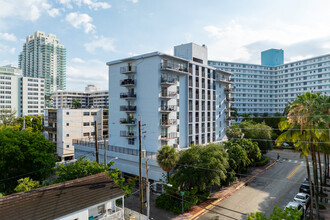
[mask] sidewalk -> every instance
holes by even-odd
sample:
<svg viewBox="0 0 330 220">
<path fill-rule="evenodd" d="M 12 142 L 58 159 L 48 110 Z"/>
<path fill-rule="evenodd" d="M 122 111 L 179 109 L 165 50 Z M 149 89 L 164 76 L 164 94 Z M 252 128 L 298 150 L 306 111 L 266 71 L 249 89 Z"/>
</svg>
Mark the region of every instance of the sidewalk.
<svg viewBox="0 0 330 220">
<path fill-rule="evenodd" d="M 325 197 L 325 202 L 321 202 L 326 206 L 326 209 L 324 210 L 319 210 L 321 219 L 327 220 L 325 219 L 330 219 L 330 187 L 324 187 L 324 193 L 328 194 L 327 195 L 326 199 Z M 330 179 L 327 179 L 327 185 L 330 185 Z M 316 213 L 316 209 L 313 209 L 314 213 Z"/>
<path fill-rule="evenodd" d="M 217 192 L 212 194 L 208 199 L 197 206 L 192 207 L 189 211 L 174 218 L 172 219 L 177 220 L 192 220 L 197 218 L 204 214 L 210 210 L 214 207 L 213 204 L 215 204 L 229 197 L 239 189 L 255 179 L 255 178 L 263 173 L 277 162 L 273 160 L 270 160 L 265 166 L 256 168 L 247 176 L 229 186 L 224 188 Z"/>
</svg>

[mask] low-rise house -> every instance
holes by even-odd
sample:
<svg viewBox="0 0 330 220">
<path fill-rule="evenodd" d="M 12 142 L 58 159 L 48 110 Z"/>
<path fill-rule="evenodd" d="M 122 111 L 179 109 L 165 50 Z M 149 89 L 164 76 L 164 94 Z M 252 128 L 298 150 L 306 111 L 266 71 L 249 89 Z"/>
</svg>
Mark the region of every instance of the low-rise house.
<svg viewBox="0 0 330 220">
<path fill-rule="evenodd" d="M 125 194 L 114 181 L 110 179 L 106 173 L 98 174 L 40 188 L 30 191 L 14 194 L 0 198 L 0 220 L 27 219 L 41 219 L 72 220 L 106 220 L 110 219 L 119 220 L 124 220 L 124 196 Z M 122 205 L 117 206 L 118 202 Z"/>
</svg>

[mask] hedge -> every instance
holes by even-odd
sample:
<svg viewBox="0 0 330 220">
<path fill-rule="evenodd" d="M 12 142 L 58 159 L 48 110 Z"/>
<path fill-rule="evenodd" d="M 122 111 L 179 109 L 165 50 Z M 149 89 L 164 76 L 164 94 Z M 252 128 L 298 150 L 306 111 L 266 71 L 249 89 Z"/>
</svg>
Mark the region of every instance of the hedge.
<svg viewBox="0 0 330 220">
<path fill-rule="evenodd" d="M 255 163 L 255 166 L 258 167 L 263 166 L 269 162 L 269 157 L 265 156 L 262 156 L 261 160 Z"/>
</svg>

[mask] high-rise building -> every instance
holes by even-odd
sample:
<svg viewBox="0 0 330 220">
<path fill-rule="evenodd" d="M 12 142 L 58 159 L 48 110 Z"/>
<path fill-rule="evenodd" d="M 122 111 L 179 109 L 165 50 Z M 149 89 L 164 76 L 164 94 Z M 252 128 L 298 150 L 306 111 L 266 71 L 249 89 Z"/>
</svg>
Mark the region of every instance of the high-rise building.
<svg viewBox="0 0 330 220">
<path fill-rule="evenodd" d="M 48 98 L 50 94 L 57 90 L 65 90 L 66 86 L 66 50 L 54 34 L 45 35 L 45 33 L 40 31 L 36 31 L 33 35 L 27 37 L 23 47 L 23 51 L 19 54 L 19 68 L 21 68 L 23 76 L 38 78 L 45 78 L 45 94 Z M 45 100 L 47 101 L 47 106 L 49 106 L 49 100 Z"/>
<path fill-rule="evenodd" d="M 11 110 L 16 112 L 16 116 L 29 115 L 39 115 L 43 114 L 44 110 L 45 103 L 44 96 L 44 79 L 28 77 L 23 77 L 20 69 L 9 65 L 7 66 L 0 67 L 0 112 L 2 111 Z"/>
<path fill-rule="evenodd" d="M 53 102 L 53 107 L 57 109 L 60 108 L 73 108 L 74 100 L 77 100 L 81 105 L 80 109 L 81 108 L 107 108 L 109 107 L 108 96 L 108 90 L 101 90 L 93 85 L 87 85 L 84 92 L 63 91 L 59 90 L 53 93 L 51 97 Z"/>
<path fill-rule="evenodd" d="M 320 92 L 326 95 L 330 95 L 330 54 L 297 61 L 288 63 L 284 63 L 284 54 L 283 50 L 270 49 L 262 52 L 261 55 L 262 65 L 230 62 L 209 60 L 209 64 L 215 68 L 233 73 L 233 79 L 234 83 L 231 88 L 234 88 L 232 107 L 236 108 L 239 114 L 247 113 L 245 114 L 260 115 L 267 114 L 272 115 L 276 113 L 283 113 L 285 107 L 299 95 L 307 91 Z"/>
<path fill-rule="evenodd" d="M 142 126 L 141 142 L 146 155 L 149 159 L 150 173 L 149 177 L 154 180 L 162 178 L 162 171 L 155 160 L 158 149 L 165 144 L 180 149 L 185 149 L 191 144 L 198 144 L 202 145 L 213 142 L 221 142 L 225 136 L 225 129 L 230 123 L 230 90 L 228 86 L 232 83 L 230 79 L 231 73 L 214 68 L 207 64 L 207 47 L 190 43 L 174 47 L 174 56 L 158 52 L 150 53 L 119 60 L 108 62 L 109 74 L 109 141 L 106 147 L 108 156 L 118 157 L 115 164 L 122 172 L 138 175 L 138 156 L 139 152 L 138 121 L 141 120 Z M 76 142 L 75 148 L 80 150 L 74 153 L 79 157 L 94 149 L 94 144 L 80 142 Z M 90 159 L 95 159 L 94 155 L 89 154 Z"/>
</svg>

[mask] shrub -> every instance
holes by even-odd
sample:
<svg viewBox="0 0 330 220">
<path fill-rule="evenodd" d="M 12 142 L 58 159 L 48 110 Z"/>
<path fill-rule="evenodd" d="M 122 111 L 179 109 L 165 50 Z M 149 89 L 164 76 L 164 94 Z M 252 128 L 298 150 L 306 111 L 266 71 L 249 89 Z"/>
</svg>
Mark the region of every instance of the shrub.
<svg viewBox="0 0 330 220">
<path fill-rule="evenodd" d="M 255 163 L 256 164 L 256 168 L 257 167 L 263 166 L 269 162 L 269 157 L 266 156 L 262 156 L 261 160 Z"/>
<path fill-rule="evenodd" d="M 178 214 L 181 214 L 182 210 L 182 199 L 181 195 L 175 194 L 176 195 L 165 193 L 162 194 L 156 198 L 156 207 L 161 208 L 166 210 L 171 211 Z M 192 196 L 192 195 L 188 197 L 189 196 L 184 195 L 183 200 L 183 211 L 185 212 L 198 203 L 198 199 L 197 196 Z"/>
</svg>

